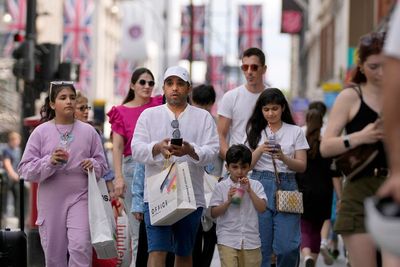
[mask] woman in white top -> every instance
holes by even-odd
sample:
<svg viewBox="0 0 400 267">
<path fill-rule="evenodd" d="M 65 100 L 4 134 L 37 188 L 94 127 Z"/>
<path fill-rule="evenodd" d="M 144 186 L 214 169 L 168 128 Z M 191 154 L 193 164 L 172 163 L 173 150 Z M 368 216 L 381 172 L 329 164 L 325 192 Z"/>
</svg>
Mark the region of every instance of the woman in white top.
<svg viewBox="0 0 400 267">
<path fill-rule="evenodd" d="M 292 191 L 297 189 L 297 184 L 295 178 L 295 172 L 304 172 L 306 168 L 306 151 L 309 147 L 304 133 L 300 127 L 296 126 L 291 115 L 288 103 L 283 94 L 279 89 L 271 88 L 266 90 L 259 96 L 253 112 L 246 126 L 247 143 L 253 151 L 252 167 L 254 168 L 252 173 L 251 178 L 259 181 L 263 184 L 266 195 L 269 200 L 267 210 L 259 215 L 259 227 L 262 246 L 262 267 L 269 267 L 271 263 L 271 256 L 273 252 L 277 257 L 277 267 L 290 266 L 297 266 L 299 257 L 300 235 L 300 214 L 286 213 L 278 212 L 275 208 L 275 193 L 277 189 L 277 183 L 274 169 L 273 160 L 275 161 L 280 180 L 279 189 Z M 271 138 L 275 138 L 275 145 L 272 144 Z"/>
</svg>

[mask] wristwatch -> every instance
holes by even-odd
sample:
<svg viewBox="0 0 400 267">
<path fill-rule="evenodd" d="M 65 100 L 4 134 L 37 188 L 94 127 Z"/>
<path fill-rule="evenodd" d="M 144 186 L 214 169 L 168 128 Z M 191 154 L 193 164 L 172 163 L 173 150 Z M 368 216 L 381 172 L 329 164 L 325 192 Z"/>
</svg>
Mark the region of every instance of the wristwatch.
<svg viewBox="0 0 400 267">
<path fill-rule="evenodd" d="M 349 148 L 351 147 L 350 142 L 349 136 L 348 135 L 344 135 L 346 136 L 343 136 L 343 141 L 345 148 Z"/>
</svg>

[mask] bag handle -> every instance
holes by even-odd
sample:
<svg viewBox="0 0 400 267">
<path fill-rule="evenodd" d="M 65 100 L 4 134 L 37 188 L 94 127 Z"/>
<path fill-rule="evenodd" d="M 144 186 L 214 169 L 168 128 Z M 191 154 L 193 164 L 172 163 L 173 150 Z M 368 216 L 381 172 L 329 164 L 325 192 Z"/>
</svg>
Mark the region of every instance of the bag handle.
<svg viewBox="0 0 400 267">
<path fill-rule="evenodd" d="M 169 170 L 160 186 L 160 192 L 162 192 L 162 191 L 165 186 L 168 179 L 169 175 L 170 174 L 172 169 L 176 162 L 174 162 L 170 165 Z"/>
<path fill-rule="evenodd" d="M 279 173 L 277 167 L 276 162 L 272 154 L 271 156 L 274 169 L 275 179 L 277 186 L 278 190 L 279 188 L 280 182 Z M 266 130 L 265 129 L 264 127 L 264 132 L 268 140 L 268 135 Z"/>
</svg>

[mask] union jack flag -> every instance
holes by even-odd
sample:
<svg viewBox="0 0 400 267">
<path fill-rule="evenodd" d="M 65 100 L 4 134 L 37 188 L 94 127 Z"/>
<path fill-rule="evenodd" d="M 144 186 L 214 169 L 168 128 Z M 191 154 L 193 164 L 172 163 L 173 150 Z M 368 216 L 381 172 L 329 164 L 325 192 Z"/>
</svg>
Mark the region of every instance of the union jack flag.
<svg viewBox="0 0 400 267">
<path fill-rule="evenodd" d="M 18 32 L 24 35 L 25 30 L 27 7 L 26 0 L 6 0 L 6 9 L 7 13 L 11 15 L 11 22 L 6 25 L 6 30 L 4 38 L 2 43 L 3 53 L 3 57 L 10 57 L 15 47 L 14 36 Z"/>
<path fill-rule="evenodd" d="M 91 51 L 92 29 L 92 25 L 95 5 L 93 0 L 64 0 L 64 26 L 63 49 L 62 54 L 63 60 L 81 64 L 80 69 L 80 80 L 76 87 L 84 92 L 90 89 L 91 81 Z"/>
<path fill-rule="evenodd" d="M 239 5 L 238 26 L 238 46 L 239 56 L 247 49 L 251 47 L 256 47 L 262 49 L 262 5 Z"/>
<path fill-rule="evenodd" d="M 115 88 L 114 94 L 121 97 L 125 97 L 126 96 L 129 89 L 131 78 L 132 73 L 135 66 L 131 61 L 122 59 L 117 59 L 115 64 L 114 67 L 114 90 Z"/>
<path fill-rule="evenodd" d="M 216 94 L 216 99 L 215 103 L 218 103 L 220 99 L 223 95 L 225 91 L 224 90 L 224 80 L 225 82 L 224 68 L 223 57 L 221 56 L 215 56 L 209 55 L 207 58 L 207 82 L 213 86 L 215 90 Z M 215 104 L 212 109 L 211 112 L 212 114 L 216 114 L 217 108 L 217 104 Z"/>
<path fill-rule="evenodd" d="M 206 57 L 204 48 L 205 40 L 205 5 L 200 5 L 198 6 L 193 6 L 193 34 L 192 32 L 193 51 L 192 60 L 205 60 Z M 191 6 L 189 5 L 183 7 L 182 12 L 181 23 L 182 27 L 181 32 L 181 52 L 180 59 L 190 59 L 191 45 L 190 47 L 191 31 Z"/>
</svg>

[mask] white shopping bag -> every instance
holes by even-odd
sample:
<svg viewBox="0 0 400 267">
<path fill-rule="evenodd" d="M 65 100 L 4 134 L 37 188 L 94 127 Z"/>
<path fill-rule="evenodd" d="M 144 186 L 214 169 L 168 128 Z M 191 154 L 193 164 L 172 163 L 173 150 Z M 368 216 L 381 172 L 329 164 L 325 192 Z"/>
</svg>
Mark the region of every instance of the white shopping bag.
<svg viewBox="0 0 400 267">
<path fill-rule="evenodd" d="M 123 209 L 121 213 L 117 218 L 117 229 L 116 233 L 118 257 L 117 262 L 117 267 L 130 267 L 132 263 L 133 265 L 134 267 L 135 262 L 132 258 L 132 249 L 131 238 L 130 234 L 128 218 L 125 211 Z"/>
<path fill-rule="evenodd" d="M 169 167 L 160 173 L 156 175 L 147 178 L 147 190 L 149 201 L 149 206 L 150 220 L 152 225 L 171 225 L 196 210 L 196 203 L 191 178 L 187 162 L 181 163 L 174 163 Z"/>
<path fill-rule="evenodd" d="M 109 216 L 106 211 L 106 210 L 102 195 L 99 189 L 93 169 L 88 174 L 88 200 L 89 218 L 90 230 L 91 242 L 96 252 L 98 259 L 106 259 L 113 258 L 117 257 L 117 252 L 113 229 L 110 223 Z"/>
<path fill-rule="evenodd" d="M 203 180 L 204 188 L 204 192 L 206 204 L 206 208 L 208 208 L 210 203 L 211 197 L 212 195 L 216 184 L 218 183 L 219 177 L 209 174 L 206 172 L 204 172 Z"/>
</svg>

